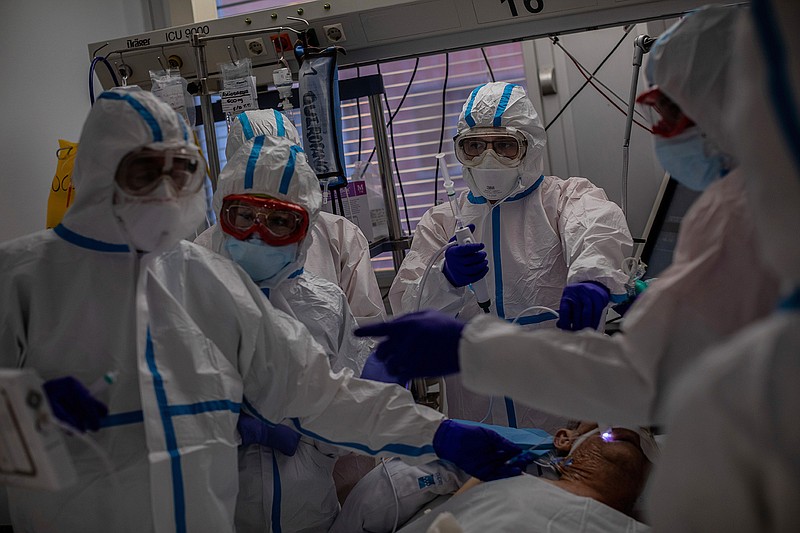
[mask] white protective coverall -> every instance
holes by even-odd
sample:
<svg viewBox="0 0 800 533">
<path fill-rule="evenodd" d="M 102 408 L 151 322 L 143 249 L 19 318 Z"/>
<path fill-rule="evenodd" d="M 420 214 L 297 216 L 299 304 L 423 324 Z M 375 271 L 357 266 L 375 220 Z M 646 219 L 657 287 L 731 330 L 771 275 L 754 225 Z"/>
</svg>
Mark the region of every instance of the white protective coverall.
<svg viewBox="0 0 800 533">
<path fill-rule="evenodd" d="M 281 531 L 327 530 L 340 509 L 332 476 L 333 465 L 337 457 L 350 452 L 303 436 L 295 456 L 289 457 L 268 447 L 255 445 L 240 449 L 240 494 L 237 502 L 236 523 L 238 532 L 265 531 L 265 524 L 280 523 Z M 279 274 L 260 284 L 261 290 L 275 307 L 300 321 L 326 351 L 333 371 L 349 368 L 358 376 L 373 346 L 373 342 L 351 335 L 356 324 L 344 294 L 333 282 L 303 271 L 303 264 L 311 239 L 308 235 L 300 244 L 297 257 Z M 297 145 L 279 137 L 262 136 L 246 141 L 228 162 L 221 174 L 214 197 L 214 211 L 220 213 L 225 197 L 232 194 L 263 194 L 299 205 L 309 214 L 309 227 L 313 227 L 320 209 L 321 197 L 317 178 L 306 161 L 305 155 Z M 231 239 L 218 223 L 198 238 L 197 243 L 209 242 L 209 247 L 224 256 L 229 256 L 224 244 L 225 239 Z"/>
<path fill-rule="evenodd" d="M 573 333 L 557 331 L 523 332 L 487 318 L 478 318 L 466 326 L 459 348 L 461 373 L 467 387 L 483 393 L 504 394 L 544 410 L 580 419 L 600 420 L 613 424 L 644 425 L 663 422 L 661 410 L 668 384 L 707 348 L 770 312 L 778 295 L 777 279 L 759 262 L 751 210 L 743 195 L 744 173 L 738 168 L 711 185 L 694 204 L 682 222 L 672 264 L 639 298 L 625 316 L 621 334 L 610 337 L 588 331 Z M 696 110 L 703 120 L 696 123 L 713 139 L 721 138 L 722 92 L 731 60 L 730 34 L 742 10 L 726 8 L 701 9 L 686 18 L 652 49 L 648 71 L 654 75 L 653 81 L 691 117 Z M 705 53 L 685 53 L 687 40 Z M 673 45 L 677 53 L 668 53 Z"/>
<path fill-rule="evenodd" d="M 110 408 L 101 430 L 92 436 L 110 459 L 115 471 L 109 476 L 97 454 L 80 441 L 67 440 L 80 479 L 76 485 L 58 492 L 8 489 L 14 531 L 164 531 L 232 532 L 238 486 L 236 425 L 242 403 L 255 415 L 276 423 L 288 419 L 299 432 L 342 443 L 366 453 L 417 456 L 421 463 L 435 459 L 431 443 L 443 415 L 416 405 L 403 388 L 354 379 L 349 371 L 333 374 L 323 351 L 300 323 L 272 307 L 242 270 L 217 254 L 183 240 L 163 254 L 130 253 L 122 227 L 113 213 L 114 176 L 120 160 L 131 151 L 154 142 L 189 142 L 189 129 L 176 113 L 147 91 L 118 89 L 100 95 L 84 126 L 73 178 L 80 195 L 56 229 L 39 232 L 0 244 L 0 366 L 34 368 L 45 380 L 70 375 L 89 385 L 110 370 L 118 371 L 118 380 L 98 397 Z M 195 194 L 203 202 L 203 189 Z"/>
<path fill-rule="evenodd" d="M 426 533 L 433 522 L 443 513 L 450 513 L 461 528 L 462 533 L 482 533 L 486 532 L 507 533 L 517 533 L 521 531 L 546 531 L 556 533 L 590 533 L 613 532 L 630 533 L 650 531 L 649 527 L 618 511 L 594 499 L 574 494 L 535 476 L 522 475 L 511 478 L 480 484 L 459 495 L 455 496 L 435 509 L 400 529 L 400 533 Z"/>
<path fill-rule="evenodd" d="M 357 322 L 361 325 L 385 320 L 385 311 L 379 287 L 372 267 L 367 239 L 356 225 L 342 216 L 320 211 L 317 221 L 312 228 L 313 240 L 307 252 L 305 269 L 338 285 L 344 291 Z M 285 137 L 295 144 L 302 146 L 302 140 L 295 126 L 278 110 L 254 110 L 238 114 L 231 127 L 226 147 L 226 154 L 228 161 L 246 140 L 261 135 Z"/>
<path fill-rule="evenodd" d="M 517 317 L 520 325 L 553 327 L 556 317 L 548 312 L 528 310 L 529 306 L 540 305 L 557 310 L 565 284 L 596 280 L 606 286 L 616 302 L 624 299 L 626 278 L 621 271 L 623 260 L 632 252 L 632 241 L 622 210 L 605 196 L 604 191 L 583 178 L 574 177 L 567 179 L 542 175 L 546 137 L 538 115 L 522 87 L 505 83 L 491 83 L 476 88 L 465 103 L 456 127 L 460 133 L 470 128 L 496 125 L 517 128 L 527 139 L 527 152 L 521 164 L 521 185 L 519 192 L 493 207 L 484 198 L 465 191 L 458 199 L 465 224 L 475 224 L 474 238 L 485 244 L 490 270 L 485 278 L 492 300 L 492 312 L 509 322 Z M 392 309 L 410 312 L 416 309 L 422 275 L 435 254 L 454 234 L 456 222 L 448 203 L 430 208 L 417 225 L 411 248 L 399 270 L 389 294 Z M 468 320 L 482 313 L 472 292 L 464 287 L 454 288 L 442 273 L 443 260 L 439 260 L 428 275 L 419 309 L 433 308 Z M 487 412 L 488 399 L 465 390 L 457 376 L 446 377 L 448 416 L 480 421 Z M 549 419 L 540 413 L 517 405 L 518 427 L 558 428 L 564 424 L 564 419 Z M 506 425 L 508 420 L 502 400 L 496 400 L 488 423 Z"/>
<path fill-rule="evenodd" d="M 310 245 L 306 251 L 305 270 L 338 285 L 346 295 L 351 310 L 359 326 L 385 320 L 385 310 L 379 286 L 373 269 L 367 240 L 358 226 L 341 216 L 321 211 L 311 230 Z M 262 135 L 285 138 L 298 146 L 302 146 L 301 136 L 292 122 L 277 109 L 247 111 L 238 115 L 231 126 L 226 147 L 226 155 L 229 160 L 246 140 Z M 374 466 L 372 460 L 363 456 L 353 454 L 341 458 L 337 463 L 334 474 L 339 492 L 345 492 Z"/>
<path fill-rule="evenodd" d="M 660 467 L 654 474 L 652 497 L 652 522 L 657 531 L 800 532 L 800 458 L 800 425 L 796 422 L 800 398 L 800 247 L 797 236 L 800 210 L 800 42 L 794 23 L 800 18 L 800 4 L 792 0 L 756 0 L 751 5 L 751 15 L 742 19 L 731 51 L 737 59 L 729 81 L 738 90 L 727 103 L 726 126 L 747 175 L 747 199 L 751 202 L 762 260 L 781 278 L 784 298 L 774 313 L 708 353 L 671 395 L 670 433 Z"/>
</svg>

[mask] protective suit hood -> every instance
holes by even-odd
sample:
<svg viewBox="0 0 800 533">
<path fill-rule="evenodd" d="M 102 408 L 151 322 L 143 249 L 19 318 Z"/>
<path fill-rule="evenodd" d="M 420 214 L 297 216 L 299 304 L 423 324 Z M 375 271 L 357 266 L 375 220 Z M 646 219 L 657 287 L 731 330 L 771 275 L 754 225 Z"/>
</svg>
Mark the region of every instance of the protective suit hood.
<svg viewBox="0 0 800 533">
<path fill-rule="evenodd" d="M 544 166 L 544 150 L 546 143 L 546 133 L 537 112 L 522 86 L 503 82 L 494 82 L 482 85 L 474 89 L 464 104 L 457 123 L 457 134 L 461 134 L 473 128 L 482 127 L 513 127 L 522 133 L 527 141 L 527 152 L 519 167 L 523 190 L 533 185 L 542 174 Z"/>
<path fill-rule="evenodd" d="M 155 142 L 191 144 L 189 129 L 184 120 L 166 104 L 150 93 L 137 88 L 116 88 L 101 94 L 93 106 L 84 125 L 79 141 L 80 149 L 76 157 L 72 179 L 78 193 L 75 202 L 64 215 L 62 225 L 70 231 L 102 243 L 127 246 L 122 227 L 113 213 L 114 180 L 118 165 L 124 156 L 136 149 Z M 205 195 L 201 188 L 196 194 Z"/>
<path fill-rule="evenodd" d="M 272 137 L 280 137 L 285 138 L 294 144 L 302 146 L 301 136 L 292 122 L 278 110 L 274 109 L 252 110 L 241 113 L 235 117 L 228 134 L 226 149 L 226 159 L 230 160 L 233 156 L 245 142 L 255 137 L 264 135 Z"/>
<path fill-rule="evenodd" d="M 321 206 L 322 197 L 316 175 L 308 164 L 305 154 L 301 148 L 288 140 L 278 137 L 258 136 L 245 142 L 229 161 L 219 176 L 218 186 L 214 195 L 213 204 L 214 211 L 220 214 L 224 197 L 234 194 L 262 194 L 299 205 L 307 211 L 309 216 L 309 233 L 300 243 L 296 259 L 290 263 L 274 276 L 271 286 L 276 285 L 303 267 L 308 249 L 312 242 L 310 230 L 316 222 Z M 230 257 L 224 246 L 225 234 L 218 223 L 212 230 L 212 249 L 223 256 Z"/>
<path fill-rule="evenodd" d="M 728 154 L 733 153 L 723 121 L 726 96 L 736 90 L 737 84 L 728 79 L 734 56 L 732 45 L 737 21 L 743 16 L 747 16 L 747 11 L 736 7 L 708 6 L 692 12 L 672 26 L 657 39 L 649 52 L 645 72 L 649 84 L 658 86 L 664 94 L 674 101 L 689 118 L 722 149 Z"/>
<path fill-rule="evenodd" d="M 800 220 L 800 36 L 792 26 L 800 14 L 800 2 L 773 0 L 752 5 L 752 17 L 743 17 L 737 29 L 737 37 L 731 52 L 737 59 L 731 73 L 730 83 L 737 83 L 737 95 L 728 95 L 726 123 L 745 171 L 748 200 L 752 205 L 763 264 L 778 275 L 783 285 L 784 292 L 796 290 L 800 285 L 800 250 L 796 228 Z"/>
</svg>

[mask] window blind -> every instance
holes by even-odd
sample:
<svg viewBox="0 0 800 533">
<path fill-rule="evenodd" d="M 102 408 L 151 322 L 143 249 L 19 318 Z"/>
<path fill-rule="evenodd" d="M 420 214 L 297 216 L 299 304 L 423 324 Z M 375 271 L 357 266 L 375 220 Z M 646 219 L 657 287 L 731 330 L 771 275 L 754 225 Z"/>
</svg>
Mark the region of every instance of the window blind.
<svg viewBox="0 0 800 533">
<path fill-rule="evenodd" d="M 389 110 L 384 106 L 384 121 L 389 122 L 391 114 L 395 115 L 389 131 L 390 151 L 401 222 L 404 232 L 413 231 L 424 213 L 435 204 L 446 200 L 441 181 L 441 172 L 437 173 L 435 156 L 442 138 L 441 152 L 445 152 L 449 170 L 459 192 L 467 187 L 461 178 L 461 166 L 455 158 L 452 139 L 455 133 L 457 119 L 464 102 L 473 88 L 491 80 L 489 66 L 496 81 L 525 84 L 525 73 L 521 47 L 518 42 L 493 46 L 426 56 L 418 59 L 406 59 L 361 67 L 339 69 L 339 79 L 380 73 L 383 77 Z M 347 168 L 350 176 L 356 161 L 368 159 L 374 147 L 368 100 L 362 97 L 359 102 L 348 100 L 341 103 L 342 127 Z M 217 0 L 219 16 L 228 16 L 297 3 L 284 0 Z M 389 270 L 393 267 L 390 253 L 372 259 L 375 270 Z M 225 123 L 217 125 L 221 165 L 224 161 Z M 371 164 L 377 166 L 377 157 L 373 156 Z M 438 183 L 434 187 L 434 179 L 438 175 Z"/>
</svg>

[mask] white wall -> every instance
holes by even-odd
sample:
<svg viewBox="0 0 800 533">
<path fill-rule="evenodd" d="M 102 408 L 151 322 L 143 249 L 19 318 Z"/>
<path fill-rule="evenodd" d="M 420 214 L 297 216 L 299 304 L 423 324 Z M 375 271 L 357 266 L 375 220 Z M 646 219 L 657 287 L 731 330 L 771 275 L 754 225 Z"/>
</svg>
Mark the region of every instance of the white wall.
<svg viewBox="0 0 800 533">
<path fill-rule="evenodd" d="M 561 177 L 578 176 L 586 177 L 603 189 L 611 200 L 621 205 L 622 191 L 621 182 L 623 163 L 622 150 L 626 118 L 591 86 L 586 86 L 548 131 L 549 171 Z M 653 152 L 651 134 L 633 124 L 629 151 L 627 218 L 633 237 L 641 237 L 664 174 Z M 558 94 L 543 96 L 532 94 L 532 98 L 541 98 L 535 105 L 542 110 L 543 123 L 548 124 L 585 81 L 571 60 L 547 38 L 525 44 L 528 66 L 534 60 L 540 68 L 554 67 Z M 560 36 L 560 43 L 590 72 L 595 69 L 624 34 L 623 27 L 618 27 Z M 637 35 L 649 33 L 646 25 L 637 25 L 595 76 L 626 101 L 615 101 L 626 111 L 632 75 L 633 41 Z M 646 87 L 642 68 L 637 93 Z M 535 87 L 530 77 L 536 74 L 535 67 L 529 66 L 529 87 Z"/>
<path fill-rule="evenodd" d="M 56 166 L 55 152 L 59 138 L 77 141 L 89 107 L 87 76 L 89 61 L 87 43 L 149 31 L 149 19 L 145 1 L 105 0 L 27 0 L 17 2 L 5 1 L 0 9 L 0 71 L 3 75 L 0 93 L 2 116 L 0 125 L 0 242 L 45 228 L 47 200 Z"/>
<path fill-rule="evenodd" d="M 149 10 L 145 1 L 105 0 L 28 0 L 16 2 L 6 0 L 0 9 L 0 70 L 4 78 L 0 88 L 0 228 L 0 242 L 39 230 L 44 229 L 48 194 L 56 166 L 55 152 L 59 138 L 77 141 L 85 118 L 90 108 L 87 85 L 89 59 L 87 43 L 149 31 Z M 9 524 L 9 518 L 4 489 L 0 486 L 0 524 Z"/>
</svg>

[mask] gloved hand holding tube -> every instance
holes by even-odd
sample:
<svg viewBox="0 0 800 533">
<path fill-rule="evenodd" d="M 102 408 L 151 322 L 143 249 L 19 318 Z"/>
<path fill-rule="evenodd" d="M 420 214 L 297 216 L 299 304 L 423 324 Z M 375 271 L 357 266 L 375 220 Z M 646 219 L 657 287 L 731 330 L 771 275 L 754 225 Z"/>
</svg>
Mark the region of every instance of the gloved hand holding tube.
<svg viewBox="0 0 800 533">
<path fill-rule="evenodd" d="M 487 258 L 483 243 L 475 243 L 471 237 L 471 233 L 475 226 L 471 224 L 456 231 L 456 235 L 449 242 L 458 240 L 459 244 L 448 248 L 445 252 L 445 259 L 442 269 L 443 274 L 453 287 L 463 287 L 477 282 L 485 277 L 489 270 Z"/>
<path fill-rule="evenodd" d="M 389 322 L 373 324 L 358 328 L 353 332 L 357 336 L 367 336 L 386 337 L 378 346 L 373 354 L 378 360 L 383 361 L 389 373 L 404 382 L 412 378 L 421 377 L 437 377 L 459 372 L 458 350 L 461 334 L 465 324 L 447 315 L 436 311 L 427 310 L 401 316 Z"/>
<path fill-rule="evenodd" d="M 53 413 L 58 419 L 81 432 L 92 431 L 97 431 L 100 427 L 101 420 L 108 415 L 108 409 L 106 405 L 96 399 L 90 390 L 85 387 L 82 383 L 72 376 L 67 376 L 50 380 L 44 383 L 43 387 L 48 399 Z M 91 389 L 98 389 L 94 384 Z"/>
<path fill-rule="evenodd" d="M 567 285 L 564 289 L 560 303 L 559 313 L 558 328 L 570 331 L 576 331 L 586 328 L 597 329 L 604 311 L 610 300 L 609 290 L 599 282 L 588 281 Z"/>
<path fill-rule="evenodd" d="M 522 467 L 511 460 L 521 454 L 523 450 L 515 444 L 489 429 L 484 427 L 461 424 L 452 420 L 444 420 L 439 427 L 434 435 L 433 446 L 436 453 L 441 459 L 451 462 L 472 476 L 483 481 L 490 481 L 520 475 L 522 471 Z"/>
<path fill-rule="evenodd" d="M 473 234 L 475 225 L 464 226 L 459 204 L 455 192 L 454 184 L 450 176 L 444 153 L 439 153 L 436 157 L 441 168 L 444 181 L 444 186 L 456 223 L 455 239 L 459 245 L 448 248 L 445 253 L 445 261 L 443 265 L 443 273 L 448 281 L 455 287 L 462 287 L 471 284 L 478 304 L 485 313 L 489 313 L 491 301 L 486 283 L 484 279 L 489 270 L 486 253 L 482 251 L 484 247 L 483 243 L 476 243 Z"/>
</svg>

